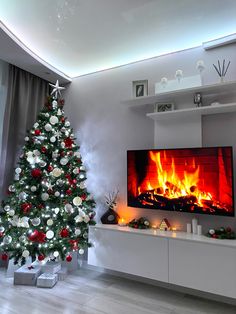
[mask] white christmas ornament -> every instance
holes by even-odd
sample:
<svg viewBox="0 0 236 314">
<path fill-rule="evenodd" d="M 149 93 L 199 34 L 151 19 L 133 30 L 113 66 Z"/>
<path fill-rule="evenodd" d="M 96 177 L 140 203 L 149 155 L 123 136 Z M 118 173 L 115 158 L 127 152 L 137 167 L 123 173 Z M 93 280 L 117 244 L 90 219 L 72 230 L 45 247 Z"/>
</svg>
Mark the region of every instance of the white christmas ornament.
<svg viewBox="0 0 236 314">
<path fill-rule="evenodd" d="M 44 128 L 45 128 L 46 131 L 49 132 L 53 129 L 52 128 L 51 124 L 47 123 Z"/>
<path fill-rule="evenodd" d="M 20 169 L 22 168 L 16 168 L 15 171 L 16 174 L 20 174 L 22 170 Z"/>
<path fill-rule="evenodd" d="M 49 122 L 53 125 L 57 124 L 59 121 L 57 117 L 55 116 L 51 116 L 49 120 Z"/>
<path fill-rule="evenodd" d="M 50 226 L 54 225 L 53 224 L 53 220 L 52 219 L 48 219 L 47 221 L 47 225 Z"/>
<path fill-rule="evenodd" d="M 29 137 L 27 137 L 29 136 L 25 137 L 25 141 L 29 141 Z"/>
<path fill-rule="evenodd" d="M 21 242 L 25 242 L 26 241 L 26 237 L 23 235 L 22 234 L 19 238 L 19 239 Z"/>
<path fill-rule="evenodd" d="M 84 254 L 84 250 L 82 249 L 80 249 L 79 252 L 80 255 L 83 255 Z"/>
<path fill-rule="evenodd" d="M 12 241 L 12 237 L 8 235 L 3 238 L 3 243 L 7 245 L 11 243 Z"/>
<path fill-rule="evenodd" d="M 60 210 L 59 208 L 55 208 L 54 210 L 55 214 L 58 214 Z"/>
<path fill-rule="evenodd" d="M 74 218 L 76 223 L 79 223 L 83 221 L 83 218 L 79 215 L 78 215 Z"/>
<path fill-rule="evenodd" d="M 86 185 L 84 181 L 83 180 L 80 184 L 80 188 L 82 189 L 86 188 Z"/>
<path fill-rule="evenodd" d="M 61 109 L 58 109 L 57 114 L 59 116 L 63 115 L 62 114 L 62 113 Z"/>
<path fill-rule="evenodd" d="M 4 208 L 5 211 L 7 212 L 11 209 L 9 205 L 5 205 Z"/>
<path fill-rule="evenodd" d="M 66 204 L 64 207 L 66 212 L 70 213 L 71 211 L 72 213 L 73 208 L 71 204 Z"/>
<path fill-rule="evenodd" d="M 48 230 L 46 233 L 46 237 L 49 239 L 52 239 L 54 236 L 54 232 L 52 230 Z"/>
<path fill-rule="evenodd" d="M 19 200 L 25 200 L 27 198 L 27 194 L 24 192 L 20 192 L 19 195 Z"/>
<path fill-rule="evenodd" d="M 36 217 L 36 218 L 31 219 L 31 222 L 33 226 L 37 226 L 40 225 L 41 221 L 40 218 Z"/>
<path fill-rule="evenodd" d="M 61 176 L 62 172 L 61 169 L 57 168 L 54 168 L 52 172 L 52 174 L 54 177 L 58 177 Z"/>
<path fill-rule="evenodd" d="M 57 101 L 55 99 L 52 103 L 52 105 L 54 109 L 57 108 Z"/>
<path fill-rule="evenodd" d="M 57 251 L 56 251 L 53 253 L 54 257 L 58 257 L 59 256 L 59 252 Z"/>
<path fill-rule="evenodd" d="M 57 191 L 53 194 L 57 197 L 61 196 L 60 195 L 60 192 Z"/>
<path fill-rule="evenodd" d="M 32 126 L 35 128 L 37 128 L 39 125 L 37 122 Z"/>
<path fill-rule="evenodd" d="M 61 147 L 64 148 L 65 148 L 65 143 L 63 142 L 61 142 Z"/>
<path fill-rule="evenodd" d="M 70 126 L 70 122 L 68 121 L 66 121 L 65 124 L 66 127 L 69 127 Z"/>
<path fill-rule="evenodd" d="M 22 256 L 25 258 L 29 257 L 30 253 L 28 250 L 25 250 L 22 252 Z"/>
<path fill-rule="evenodd" d="M 85 223 L 88 223 L 90 220 L 89 216 L 87 215 L 85 215 L 84 220 Z"/>
<path fill-rule="evenodd" d="M 47 193 L 43 193 L 41 194 L 41 198 L 43 201 L 47 201 L 49 198 L 49 194 Z"/>
<path fill-rule="evenodd" d="M 49 117 L 49 113 L 45 113 L 45 117 Z"/>
<path fill-rule="evenodd" d="M 64 157 L 65 158 L 61 158 L 60 163 L 62 165 L 66 165 L 68 162 L 69 161 L 68 158 Z"/>
<path fill-rule="evenodd" d="M 50 142 L 54 143 L 56 141 L 56 137 L 52 136 L 50 139 Z"/>
<path fill-rule="evenodd" d="M 8 211 L 8 215 L 10 216 L 14 216 L 15 215 L 15 211 L 16 210 L 12 209 Z"/>
<path fill-rule="evenodd" d="M 0 232 L 2 233 L 6 230 L 5 229 L 2 225 L 0 228 Z"/>
<path fill-rule="evenodd" d="M 76 206 L 78 206 L 82 204 L 82 199 L 81 198 L 77 196 L 77 198 L 76 196 L 73 200 L 73 204 Z"/>
<path fill-rule="evenodd" d="M 79 157 L 81 156 L 80 152 L 76 151 L 78 152 L 74 152 L 74 156 Z"/>
<path fill-rule="evenodd" d="M 32 192 L 35 192 L 37 190 L 36 186 L 32 186 L 31 189 Z"/>
<path fill-rule="evenodd" d="M 73 169 L 73 172 L 74 174 L 78 174 L 79 172 L 79 167 L 78 169 L 77 167 Z"/>
<path fill-rule="evenodd" d="M 75 235 L 77 236 L 81 234 L 81 230 L 77 228 L 75 230 Z"/>
</svg>

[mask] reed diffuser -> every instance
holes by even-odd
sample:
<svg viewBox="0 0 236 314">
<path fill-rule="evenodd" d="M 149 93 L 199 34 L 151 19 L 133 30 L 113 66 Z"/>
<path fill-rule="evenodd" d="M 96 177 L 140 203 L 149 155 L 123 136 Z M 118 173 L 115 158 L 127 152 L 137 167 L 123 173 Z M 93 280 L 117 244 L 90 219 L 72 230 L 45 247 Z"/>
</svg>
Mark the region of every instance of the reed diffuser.
<svg viewBox="0 0 236 314">
<path fill-rule="evenodd" d="M 220 78 L 220 82 L 224 82 L 224 79 L 230 65 L 231 61 L 228 62 L 226 66 L 225 58 L 222 63 L 222 65 L 218 59 L 218 63 L 217 65 L 213 64 L 214 67 L 216 71 Z"/>
</svg>

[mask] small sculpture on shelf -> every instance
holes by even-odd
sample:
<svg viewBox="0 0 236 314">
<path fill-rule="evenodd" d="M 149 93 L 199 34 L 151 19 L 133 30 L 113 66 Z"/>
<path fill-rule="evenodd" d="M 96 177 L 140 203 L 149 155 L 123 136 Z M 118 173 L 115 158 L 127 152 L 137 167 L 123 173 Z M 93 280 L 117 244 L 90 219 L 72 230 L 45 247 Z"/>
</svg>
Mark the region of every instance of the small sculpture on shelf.
<svg viewBox="0 0 236 314">
<path fill-rule="evenodd" d="M 167 218 L 164 218 L 161 222 L 159 226 L 159 229 L 162 231 L 169 231 L 171 230 L 171 226 Z"/>
<path fill-rule="evenodd" d="M 118 190 L 115 192 L 109 193 L 109 194 L 105 196 L 105 201 L 108 207 L 108 210 L 103 214 L 101 218 L 101 222 L 104 224 L 118 224 L 119 218 L 120 218 L 118 214 L 114 209 L 115 208 L 117 204 L 117 200 L 119 191 Z"/>
<path fill-rule="evenodd" d="M 196 107 L 201 107 L 202 105 L 202 97 L 201 93 L 195 93 L 194 98 L 194 104 L 196 104 Z"/>
<path fill-rule="evenodd" d="M 128 224 L 129 227 L 137 229 L 148 229 L 150 228 L 150 224 L 149 220 L 144 217 L 140 217 L 142 218 L 136 219 L 131 220 Z"/>
</svg>

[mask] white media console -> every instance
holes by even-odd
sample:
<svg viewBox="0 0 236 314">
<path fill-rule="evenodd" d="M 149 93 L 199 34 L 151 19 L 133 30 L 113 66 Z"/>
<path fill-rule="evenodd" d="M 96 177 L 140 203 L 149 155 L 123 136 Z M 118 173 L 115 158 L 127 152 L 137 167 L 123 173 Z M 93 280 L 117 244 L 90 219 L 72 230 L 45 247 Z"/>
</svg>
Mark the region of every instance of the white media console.
<svg viewBox="0 0 236 314">
<path fill-rule="evenodd" d="M 222 240 L 214 239 L 182 232 L 175 232 L 155 230 L 140 230 L 114 225 L 103 225 L 99 224 L 95 226 L 90 226 L 89 233 L 89 240 L 93 243 L 93 247 L 89 249 L 88 258 L 88 264 L 95 266 L 151 279 L 184 287 L 198 290 L 236 299 L 236 240 Z"/>
</svg>

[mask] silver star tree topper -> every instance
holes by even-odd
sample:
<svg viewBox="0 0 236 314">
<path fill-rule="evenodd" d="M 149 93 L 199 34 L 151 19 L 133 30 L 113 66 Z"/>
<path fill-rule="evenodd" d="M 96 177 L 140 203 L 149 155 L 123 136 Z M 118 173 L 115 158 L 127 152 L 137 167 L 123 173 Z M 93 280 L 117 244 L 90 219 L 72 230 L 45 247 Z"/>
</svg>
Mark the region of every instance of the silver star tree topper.
<svg viewBox="0 0 236 314">
<path fill-rule="evenodd" d="M 55 93 L 55 97 L 57 100 L 58 93 L 61 97 L 61 90 L 63 90 L 66 88 L 64 87 L 60 87 L 59 85 L 59 81 L 57 80 L 55 85 L 53 84 L 51 84 L 49 83 L 50 86 L 54 88 L 53 89 L 51 93 L 51 95 L 54 95 Z"/>
</svg>

